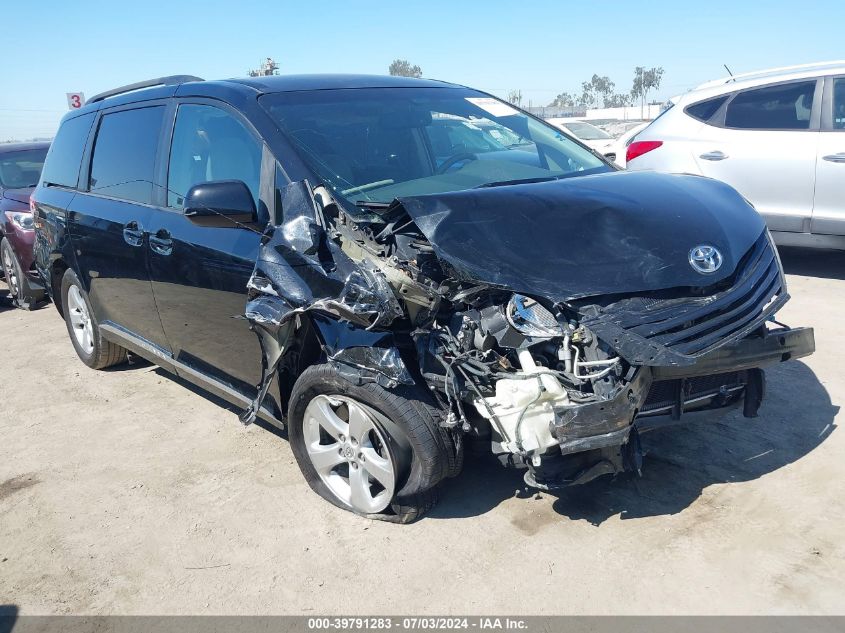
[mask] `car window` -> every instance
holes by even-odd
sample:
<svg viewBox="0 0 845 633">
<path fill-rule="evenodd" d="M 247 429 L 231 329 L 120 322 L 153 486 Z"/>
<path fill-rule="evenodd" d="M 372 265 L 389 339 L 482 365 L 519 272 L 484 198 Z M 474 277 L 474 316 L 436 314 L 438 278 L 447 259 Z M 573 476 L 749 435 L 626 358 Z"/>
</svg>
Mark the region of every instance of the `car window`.
<svg viewBox="0 0 845 633">
<path fill-rule="evenodd" d="M 94 146 L 89 185 L 90 191 L 143 204 L 151 204 L 153 197 L 153 183 L 156 152 L 164 111 L 163 105 L 138 109 L 126 110 L 104 115 L 101 120 Z"/>
<path fill-rule="evenodd" d="M 94 113 L 84 115 L 65 120 L 60 127 L 49 149 L 42 174 L 42 181 L 49 184 L 73 188 L 77 187 L 81 163 L 89 133 L 95 117 Z"/>
<path fill-rule="evenodd" d="M 47 147 L 0 153 L 0 188 L 24 188 L 33 187 L 37 185 L 47 151 Z"/>
<path fill-rule="evenodd" d="M 836 78 L 834 84 L 833 109 L 833 125 L 834 129 L 845 129 L 845 78 Z"/>
<path fill-rule="evenodd" d="M 259 209 L 259 187 L 261 163 L 261 145 L 240 121 L 225 111 L 213 106 L 193 104 L 179 105 L 171 148 L 168 175 L 168 207 L 181 209 L 188 190 L 193 186 L 204 182 L 226 180 L 239 180 L 246 183 Z"/>
<path fill-rule="evenodd" d="M 612 136 L 599 128 L 587 123 L 581 122 L 568 122 L 563 124 L 563 126 L 573 133 L 578 139 L 585 140 L 609 140 L 613 138 Z"/>
<path fill-rule="evenodd" d="M 797 82 L 764 87 L 741 92 L 728 104 L 725 125 L 732 128 L 771 130 L 809 130 L 816 80 L 803 82 Z"/>
<path fill-rule="evenodd" d="M 724 95 L 706 100 L 690 105 L 685 108 L 685 112 L 689 115 L 701 121 L 706 122 L 710 120 L 727 100 L 730 95 Z"/>
</svg>

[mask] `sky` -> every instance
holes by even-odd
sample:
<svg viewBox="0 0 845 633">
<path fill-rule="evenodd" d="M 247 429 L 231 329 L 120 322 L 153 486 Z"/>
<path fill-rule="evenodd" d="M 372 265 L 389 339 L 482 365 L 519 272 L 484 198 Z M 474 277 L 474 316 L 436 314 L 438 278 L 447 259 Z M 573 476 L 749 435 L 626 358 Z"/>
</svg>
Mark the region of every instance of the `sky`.
<svg viewBox="0 0 845 633">
<path fill-rule="evenodd" d="M 504 97 L 512 89 L 522 90 L 523 105 L 547 105 L 560 92 L 580 92 L 581 82 L 596 74 L 609 76 L 619 91 L 629 91 L 635 66 L 665 68 L 662 86 L 654 96 L 661 100 L 686 91 L 704 81 L 726 75 L 725 63 L 735 74 L 764 68 L 845 58 L 842 34 L 845 6 L 843 0 L 736 0 L 568 1 L 441 0 L 377 2 L 373 0 L 266 1 L 262 0 L 134 0 L 129 2 L 89 0 L 2 0 L 3 51 L 0 63 L 0 140 L 52 136 L 67 108 L 66 92 L 84 92 L 86 96 L 125 84 L 164 75 L 189 74 L 211 79 L 243 76 L 268 56 L 275 58 L 282 73 L 386 73 L 391 61 L 400 57 L 422 67 L 423 76 L 467 85 Z"/>
</svg>

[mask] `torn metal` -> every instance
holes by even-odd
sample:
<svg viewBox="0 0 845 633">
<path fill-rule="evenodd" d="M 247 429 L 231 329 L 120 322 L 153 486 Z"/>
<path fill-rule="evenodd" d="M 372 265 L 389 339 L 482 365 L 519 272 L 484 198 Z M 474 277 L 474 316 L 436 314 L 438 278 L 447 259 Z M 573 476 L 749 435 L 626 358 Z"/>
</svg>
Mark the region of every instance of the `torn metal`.
<svg viewBox="0 0 845 633">
<path fill-rule="evenodd" d="M 507 463 L 529 468 L 525 481 L 542 488 L 581 483 L 599 475 L 640 469 L 638 432 L 696 412 L 742 406 L 746 415 L 754 416 L 762 398 L 762 365 L 812 353 L 812 330 L 769 329 L 767 321 L 788 298 L 777 255 L 762 221 L 732 189 L 704 179 L 641 174 L 588 176 L 569 181 L 498 186 L 397 199 L 390 204 L 363 204 L 353 210 L 339 204 L 324 187 L 314 192 L 306 181 L 289 184 L 282 195 L 283 221 L 266 229 L 249 287 L 246 315 L 260 339 L 264 366 L 257 398 L 243 420 L 253 419 L 287 349 L 308 323 L 322 347 L 323 361 L 333 363 L 351 383 L 376 382 L 386 388 L 423 381 L 443 409 L 446 426 L 484 442 Z M 719 271 L 705 278 L 688 264 L 688 249 L 702 242 L 717 245 L 725 258 Z M 681 206 L 688 210 L 683 224 L 674 220 Z"/>
</svg>

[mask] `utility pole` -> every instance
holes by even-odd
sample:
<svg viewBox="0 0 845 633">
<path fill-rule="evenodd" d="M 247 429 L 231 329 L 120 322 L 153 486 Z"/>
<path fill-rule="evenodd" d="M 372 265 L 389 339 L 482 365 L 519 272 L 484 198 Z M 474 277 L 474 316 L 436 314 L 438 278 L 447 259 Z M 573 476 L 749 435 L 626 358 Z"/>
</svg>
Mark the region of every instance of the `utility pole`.
<svg viewBox="0 0 845 633">
<path fill-rule="evenodd" d="M 249 70 L 247 74 L 251 77 L 270 76 L 279 75 L 278 65 L 272 58 L 268 57 L 260 66 L 257 70 Z"/>
</svg>

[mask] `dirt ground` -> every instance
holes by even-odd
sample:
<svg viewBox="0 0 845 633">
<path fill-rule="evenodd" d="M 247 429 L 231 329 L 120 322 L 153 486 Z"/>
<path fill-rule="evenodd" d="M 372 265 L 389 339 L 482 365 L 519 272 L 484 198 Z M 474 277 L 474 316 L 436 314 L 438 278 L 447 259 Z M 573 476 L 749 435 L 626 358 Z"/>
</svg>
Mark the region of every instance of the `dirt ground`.
<svg viewBox="0 0 845 633">
<path fill-rule="evenodd" d="M 769 370 L 768 397 L 757 420 L 732 415 L 720 421 L 672 428 L 644 436 L 647 454 L 642 478 L 605 479 L 557 494 L 527 494 L 519 474 L 482 459 L 470 460 L 461 476 L 447 485 L 440 505 L 426 518 L 408 527 L 372 522 L 333 508 L 308 489 L 283 438 L 259 426 L 241 427 L 232 408 L 146 364 L 94 373 L 77 360 L 62 322 L 51 305 L 31 313 L 0 308 L 0 604 L 18 607 L 21 614 L 617 614 L 845 613 L 845 459 L 845 435 L 838 427 L 845 388 L 842 352 L 845 347 L 845 253 L 784 251 L 792 299 L 778 317 L 789 324 L 816 327 L 817 354 Z"/>
</svg>

